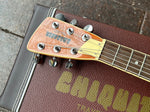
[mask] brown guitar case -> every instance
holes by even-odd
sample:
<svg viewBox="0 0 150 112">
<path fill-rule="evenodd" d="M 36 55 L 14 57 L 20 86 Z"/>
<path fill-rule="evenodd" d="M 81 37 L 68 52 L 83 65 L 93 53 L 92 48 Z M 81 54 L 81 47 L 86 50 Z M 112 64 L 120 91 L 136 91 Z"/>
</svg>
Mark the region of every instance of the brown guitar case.
<svg viewBox="0 0 150 112">
<path fill-rule="evenodd" d="M 26 46 L 29 39 L 40 23 L 48 16 L 55 17 L 56 14 L 61 13 L 65 16 L 66 22 L 70 22 L 73 19 L 77 19 L 78 23 L 78 27 L 82 28 L 88 24 L 93 25 L 94 29 L 93 33 L 101 37 L 135 49 L 141 51 L 145 53 L 150 54 L 150 38 L 145 36 L 124 30 L 91 20 L 66 13 L 58 10 L 54 8 L 50 8 L 37 5 L 35 8 L 34 14 L 31 21 L 23 43 L 15 64 L 8 81 L 4 91 L 0 99 L 0 106 L 2 112 L 8 110 L 14 112 L 79 112 L 150 112 L 150 83 L 126 73 L 104 64 L 99 62 L 91 61 L 77 61 L 73 60 L 74 66 L 70 69 L 65 69 L 65 63 L 69 60 L 63 59 L 58 59 L 58 67 L 53 67 L 49 66 L 49 60 L 51 57 L 44 56 L 43 63 L 39 64 L 34 63 L 38 60 L 36 55 L 26 50 Z"/>
</svg>

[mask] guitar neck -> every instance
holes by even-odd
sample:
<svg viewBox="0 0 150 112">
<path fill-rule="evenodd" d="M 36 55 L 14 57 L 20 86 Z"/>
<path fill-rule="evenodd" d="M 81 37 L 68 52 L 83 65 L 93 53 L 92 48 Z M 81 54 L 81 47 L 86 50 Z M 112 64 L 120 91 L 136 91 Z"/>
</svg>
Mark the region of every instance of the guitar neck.
<svg viewBox="0 0 150 112">
<path fill-rule="evenodd" d="M 75 59 L 84 60 L 97 60 L 104 63 L 121 70 L 131 74 L 135 76 L 150 82 L 150 56 L 146 54 L 141 52 L 124 46 L 101 38 L 98 36 L 94 34 L 81 29 L 77 27 L 57 19 L 48 17 L 41 24 L 34 33 L 28 43 L 27 48 L 30 51 L 41 54 L 63 58 Z"/>
<path fill-rule="evenodd" d="M 135 76 L 143 79 L 150 82 L 150 56 L 146 54 L 141 52 L 124 46 L 108 40 L 105 43 L 105 47 L 104 45 L 103 50 L 99 58 L 99 62 L 100 61 L 109 65 L 116 68 L 126 72 Z"/>
</svg>

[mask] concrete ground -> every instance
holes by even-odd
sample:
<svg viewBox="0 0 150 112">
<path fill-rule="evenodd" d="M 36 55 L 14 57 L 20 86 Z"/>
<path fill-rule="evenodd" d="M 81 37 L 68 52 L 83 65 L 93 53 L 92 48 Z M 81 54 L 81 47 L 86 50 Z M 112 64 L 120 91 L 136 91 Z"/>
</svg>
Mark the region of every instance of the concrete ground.
<svg viewBox="0 0 150 112">
<path fill-rule="evenodd" d="M 28 26 L 32 15 L 35 4 L 40 4 L 51 7 L 56 7 L 61 10 L 70 13 L 80 16 L 84 16 L 90 19 L 118 27 L 124 29 L 141 34 L 145 35 L 150 36 L 150 0 L 0 0 L 0 49 L 1 47 L 0 54 L 0 94 L 1 94 L 8 78 L 10 72 L 13 66 L 16 57 Z"/>
</svg>

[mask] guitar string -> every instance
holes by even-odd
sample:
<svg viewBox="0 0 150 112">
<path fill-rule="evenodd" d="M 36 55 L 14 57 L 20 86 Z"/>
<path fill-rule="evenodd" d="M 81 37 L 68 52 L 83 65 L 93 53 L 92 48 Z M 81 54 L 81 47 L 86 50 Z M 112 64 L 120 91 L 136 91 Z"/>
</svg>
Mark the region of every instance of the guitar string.
<svg viewBox="0 0 150 112">
<path fill-rule="evenodd" d="M 130 70 L 125 70 L 125 68 L 118 65 L 114 64 L 115 66 L 120 68 L 126 71 L 128 71 L 133 73 L 137 75 L 139 74 L 135 72 Z M 112 64 L 110 62 L 103 59 L 101 59 L 101 60 L 110 64 Z M 149 73 L 144 71 L 141 71 L 144 73 L 148 75 L 149 75 Z M 144 76 L 145 77 L 144 75 L 140 74 L 140 76 L 138 77 L 140 77 Z M 146 77 L 146 78 L 150 79 L 149 77 Z M 132 68 L 134 69 L 133 66 Z M 136 69 L 136 68 L 135 67 L 135 69 Z"/>
<path fill-rule="evenodd" d="M 115 60 L 115 62 L 120 62 L 118 63 L 126 65 L 128 64 Z M 122 60 L 123 61 L 124 61 L 128 62 L 129 61 L 122 58 L 118 57 L 116 57 Z M 112 62 L 114 58 L 111 58 L 107 56 L 103 55 L 103 56 L 112 60 Z M 115 56 L 111 54 L 103 50 L 103 52 L 104 52 L 112 56 Z M 143 66 L 142 68 L 146 69 L 150 71 L 150 69 L 146 67 Z M 142 65 L 143 64 L 139 65 L 135 65 L 138 67 L 141 67 Z M 130 62 L 131 64 L 135 64 L 136 63 Z M 136 67 L 133 67 L 130 65 L 129 64 L 130 67 L 134 68 Z M 141 68 L 138 69 L 138 68 L 135 69 L 138 70 Z M 143 63 L 142 61 L 141 63 Z M 148 64 L 148 66 L 149 66 L 149 65 Z M 143 72 L 144 72 L 144 71 L 143 70 Z"/>
<path fill-rule="evenodd" d="M 107 42 L 114 44 L 112 42 L 107 40 L 106 42 Z M 60 30 L 59 30 L 60 33 L 65 32 Z M 80 39 L 77 40 L 82 42 L 84 42 Z M 89 42 L 91 43 L 95 45 L 95 43 L 93 42 Z M 132 59 L 137 61 L 137 59 L 132 58 Z M 112 52 L 116 52 L 114 51 L 113 51 L 110 49 Z M 142 63 L 139 59 L 138 62 L 141 62 Z M 95 49 L 90 49 L 93 50 L 95 51 Z M 123 56 L 128 57 L 126 55 Z M 77 37 L 79 37 L 78 35 Z M 124 52 L 126 52 L 125 50 Z M 121 53 L 120 55 L 122 55 Z M 147 64 L 146 62 L 145 64 Z M 81 38 L 81 37 L 80 36 L 80 38 Z M 109 45 L 108 44 L 108 46 L 109 46 Z M 62 47 L 63 47 L 63 46 L 62 45 Z M 111 46 L 110 45 L 110 47 L 111 47 Z M 69 48 L 69 47 L 68 46 L 68 48 Z M 97 49 L 96 48 L 96 50 L 97 50 Z M 143 58 L 144 58 L 144 57 L 143 56 Z M 149 66 L 149 65 L 148 64 L 148 66 Z"/>
<path fill-rule="evenodd" d="M 132 58 L 133 60 L 143 63 L 143 62 L 138 59 Z M 129 58 L 130 57 L 123 54 L 119 54 L 125 57 Z M 107 49 L 114 53 L 116 52 L 112 50 L 107 48 L 103 48 L 106 49 Z M 145 65 L 146 65 L 150 66 L 150 64 L 145 63 Z M 111 55 L 113 56 L 112 53 Z M 110 54 L 110 53 L 109 52 L 109 54 Z M 130 52 L 130 54 L 131 54 L 131 53 Z M 146 55 L 147 55 L 147 54 L 146 53 Z M 144 57 L 143 58 L 144 60 Z M 120 59 L 121 59 L 121 58 L 120 57 Z M 122 59 L 123 59 L 123 58 L 122 57 Z M 134 64 L 134 63 L 133 62 L 133 64 Z"/>
<path fill-rule="evenodd" d="M 124 58 L 116 57 L 122 60 L 123 61 L 124 61 L 128 62 L 129 61 L 124 59 Z M 103 52 L 104 52 L 112 56 L 115 56 L 110 53 L 103 50 Z M 141 67 L 141 65 L 137 65 L 135 66 Z M 132 62 L 131 62 L 129 63 L 136 64 Z M 143 63 L 140 61 L 139 61 L 139 62 Z M 149 70 L 150 70 L 150 69 L 146 68 Z M 97 54 L 99 53 L 94 53 Z M 87 49 L 86 51 L 88 51 Z M 115 61 L 117 61 L 116 59 Z M 108 50 L 109 50 L 109 49 L 108 48 Z M 125 56 L 125 55 L 124 54 L 124 56 Z M 108 56 L 107 55 L 107 57 L 108 57 Z M 112 59 L 113 59 L 113 58 L 112 57 Z M 134 58 L 134 60 L 135 60 L 135 59 Z"/>
<path fill-rule="evenodd" d="M 89 51 L 90 50 L 86 50 L 86 51 L 90 52 L 94 53 L 91 51 L 92 49 Z M 85 51 L 84 49 L 80 49 L 80 51 L 84 52 L 81 50 L 84 50 Z M 120 63 L 124 64 L 125 63 L 119 62 Z M 93 52 L 96 54 L 98 53 Z M 93 44 L 95 44 L 94 42 Z M 62 45 L 61 47 L 63 47 Z M 67 48 L 66 46 L 65 48 Z M 142 68 L 144 68 L 143 66 Z M 70 46 L 70 48 L 71 48 L 71 47 Z M 114 51 L 113 50 L 113 52 L 114 52 Z M 126 55 L 126 57 L 127 57 L 127 56 Z M 98 58 L 98 57 L 97 56 L 97 58 Z M 114 58 L 113 57 L 113 59 L 114 59 Z M 132 57 L 132 59 L 133 59 L 133 58 Z M 115 59 L 115 61 L 116 61 L 116 60 Z M 140 60 L 139 61 L 140 63 Z M 143 63 L 143 62 L 142 61 L 142 63 Z"/>
<path fill-rule="evenodd" d="M 125 60 L 125 59 L 118 56 L 117 58 L 121 59 L 122 61 L 125 61 L 128 62 L 128 60 Z M 104 51 L 103 52 L 105 52 L 107 54 L 111 55 L 111 56 L 115 56 L 108 52 Z M 139 64 L 135 66 L 141 67 L 142 64 L 140 65 Z M 142 61 L 137 61 L 143 63 Z M 132 62 L 129 63 L 136 64 Z M 125 55 L 122 55 L 122 56 L 125 56 Z M 136 60 L 134 59 L 134 60 Z M 121 55 L 121 54 L 120 54 Z M 146 63 L 145 63 L 146 64 Z M 149 66 L 149 65 L 148 66 Z M 147 69 L 148 69 L 148 68 Z M 149 70 L 150 70 L 150 69 Z"/>
<path fill-rule="evenodd" d="M 110 49 L 108 50 L 111 50 L 112 52 L 116 52 Z M 129 53 L 126 51 L 124 51 L 124 53 Z M 129 57 L 125 55 L 123 55 L 126 57 Z M 110 47 L 112 46 L 106 45 Z M 140 58 L 142 61 L 143 59 L 141 59 L 141 56 Z M 122 55 L 124 54 L 119 54 Z M 108 49 L 107 47 L 106 49 Z M 129 54 L 131 54 L 130 52 Z M 144 58 L 144 56 L 142 57 Z M 138 55 L 138 57 L 139 57 L 139 56 Z"/>
<path fill-rule="evenodd" d="M 91 50 L 96 50 L 94 49 L 85 49 L 83 48 L 79 51 L 83 51 L 81 50 L 83 49 L 92 53 L 98 54 L 96 52 L 88 51 Z M 70 48 L 70 49 L 75 47 L 71 47 L 59 46 L 65 48 Z M 45 44 L 52 47 L 53 47 L 53 45 Z M 125 60 L 123 61 L 127 61 L 129 60 Z M 96 58 L 98 58 L 97 56 Z M 110 50 L 110 49 L 109 48 L 109 50 Z M 98 50 L 97 49 L 97 51 L 98 51 Z M 113 55 L 112 54 L 112 56 L 113 56 Z M 124 56 L 125 56 L 125 55 L 124 54 Z M 113 58 L 112 57 L 112 59 L 113 59 Z M 120 57 L 120 59 L 121 59 L 121 58 Z M 123 60 L 123 59 L 122 58 L 122 60 Z M 134 64 L 134 63 L 133 62 L 133 64 Z M 148 69 L 148 68 L 147 67 L 147 69 Z"/>
<path fill-rule="evenodd" d="M 139 60 L 143 60 L 145 56 L 144 55 L 142 59 L 140 56 L 136 55 L 137 58 L 141 58 L 139 59 L 131 58 L 134 60 L 142 63 L 144 62 Z M 106 48 L 106 45 L 104 49 L 107 49 L 114 53 L 116 53 L 116 52 L 108 48 Z M 126 55 L 120 53 L 120 55 L 124 56 L 128 58 L 130 57 Z M 129 55 L 132 54 L 126 51 L 123 51 L 123 53 L 129 53 Z M 149 67 L 149 65 L 150 64 L 145 63 L 145 66 L 147 64 Z M 107 44 L 107 46 L 111 47 L 113 46 L 111 46 Z M 148 55 L 144 53 L 147 57 Z M 133 52 L 137 52 L 139 51 L 135 51 Z M 122 44 L 121 46 L 123 47 Z M 132 49 L 131 47 L 130 49 Z M 109 41 L 108 40 L 108 42 L 109 42 Z M 116 49 L 117 49 L 117 48 L 116 47 Z M 141 52 L 141 54 L 142 54 L 142 53 Z"/>
<path fill-rule="evenodd" d="M 129 66 L 131 65 L 127 66 L 130 67 L 134 69 L 135 70 L 139 71 L 139 69 L 134 67 L 135 66 Z M 127 65 L 125 63 L 121 63 L 120 61 L 115 60 L 115 62 L 117 62 L 123 65 Z M 114 64 L 114 65 L 119 67 L 125 70 L 125 68 L 120 66 L 121 65 Z M 102 60 L 106 61 L 112 65 L 113 67 L 112 63 L 106 60 L 101 58 L 100 60 Z M 148 72 L 144 71 L 141 72 L 148 74 L 146 75 L 150 75 Z M 103 56 L 109 59 L 113 59 L 112 58 L 105 56 Z M 129 71 L 128 68 L 127 71 Z M 137 73 L 136 72 L 136 74 L 137 74 Z"/>
<path fill-rule="evenodd" d="M 97 54 L 95 51 L 97 50 L 98 51 L 97 49 L 86 49 L 86 48 L 82 48 L 82 49 L 80 49 L 81 52 L 84 52 L 82 50 Z M 65 47 L 65 46 L 59 46 L 64 48 L 70 48 L 70 49 L 75 47 Z M 132 58 L 132 59 L 137 61 L 138 60 L 138 62 L 141 62 L 142 63 L 140 60 Z M 120 59 L 122 59 L 123 61 L 127 61 L 128 62 L 128 60 L 125 60 L 123 58 L 120 58 Z M 45 44 L 49 46 L 55 47 L 53 45 Z M 110 51 L 115 52 L 110 49 L 107 50 L 110 50 Z M 122 55 L 123 56 L 127 57 L 126 55 Z M 149 64 L 145 63 L 147 65 L 150 66 Z M 76 47 L 78 50 L 79 48 Z M 93 50 L 94 52 L 90 51 Z M 104 49 L 107 49 L 107 48 L 104 48 Z M 133 64 L 136 64 L 131 62 Z M 97 59 L 98 57 L 96 57 Z M 113 56 L 112 54 L 111 55 Z M 119 58 L 117 57 L 117 58 Z M 120 54 L 121 55 L 121 54 Z M 147 68 L 148 69 L 148 68 Z"/>
<path fill-rule="evenodd" d="M 69 47 L 61 46 L 59 47 L 68 48 L 74 48 L 76 47 Z M 140 70 L 136 68 L 131 66 L 130 64 L 129 66 L 137 70 Z M 55 46 L 47 44 L 46 45 L 53 47 Z M 120 62 L 118 61 L 120 64 L 126 64 L 121 62 Z M 147 69 L 145 68 L 149 69 L 150 68 L 144 67 L 143 68 Z M 91 49 L 86 49 L 87 51 Z M 110 57 L 106 56 L 104 56 L 108 58 Z M 109 58 L 112 59 L 113 61 L 113 58 Z M 77 50 L 78 48 L 76 46 Z M 126 61 L 128 60 L 123 60 Z M 141 71 L 144 72 L 146 71 Z M 98 58 L 97 56 L 96 58 Z M 114 60 L 116 61 L 118 60 Z M 148 72 L 147 74 L 149 74 Z M 92 48 L 92 50 L 93 50 L 93 49 Z M 92 53 L 93 53 L 93 52 L 92 51 Z M 94 53 L 95 53 L 95 52 L 94 51 Z"/>
</svg>

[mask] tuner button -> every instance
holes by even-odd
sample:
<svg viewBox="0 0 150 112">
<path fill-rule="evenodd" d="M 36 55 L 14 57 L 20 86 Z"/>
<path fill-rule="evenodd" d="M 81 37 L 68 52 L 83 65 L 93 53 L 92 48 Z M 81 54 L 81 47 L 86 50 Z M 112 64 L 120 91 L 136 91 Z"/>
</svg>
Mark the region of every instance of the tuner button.
<svg viewBox="0 0 150 112">
<path fill-rule="evenodd" d="M 54 46 L 53 50 L 55 50 L 53 51 L 57 53 L 61 51 L 61 47 L 59 46 Z"/>
<path fill-rule="evenodd" d="M 49 61 L 49 65 L 53 67 L 56 67 L 58 64 L 58 62 L 55 57 L 51 58 Z"/>
<path fill-rule="evenodd" d="M 89 32 L 92 32 L 93 30 L 93 26 L 91 25 L 86 25 L 83 29 Z"/>
<path fill-rule="evenodd" d="M 77 53 L 77 49 L 76 48 L 72 48 L 71 50 L 71 54 L 76 55 Z"/>
<path fill-rule="evenodd" d="M 87 34 L 85 34 L 82 36 L 82 40 L 85 42 L 89 40 L 90 38 L 91 37 Z"/>
<path fill-rule="evenodd" d="M 59 23 L 57 22 L 53 22 L 52 25 L 53 28 L 56 29 L 59 27 Z"/>
<path fill-rule="evenodd" d="M 43 55 L 39 54 L 35 54 L 34 59 L 33 57 L 33 61 L 37 64 L 42 64 L 43 62 Z"/>
<path fill-rule="evenodd" d="M 59 13 L 60 14 L 56 14 L 55 17 L 55 18 L 60 20 L 65 21 L 65 18 L 63 14 Z"/>
<path fill-rule="evenodd" d="M 72 68 L 73 67 L 73 63 L 72 63 L 70 58 L 66 64 L 65 63 L 65 68 L 68 69 Z"/>
<path fill-rule="evenodd" d="M 45 44 L 43 43 L 39 43 L 37 46 L 39 50 L 43 50 L 45 48 Z"/>
<path fill-rule="evenodd" d="M 67 30 L 67 34 L 70 35 L 72 35 L 74 32 L 73 28 L 68 28 Z"/>
<path fill-rule="evenodd" d="M 77 21 L 78 20 L 74 19 L 69 23 L 75 26 L 77 25 Z"/>
</svg>

